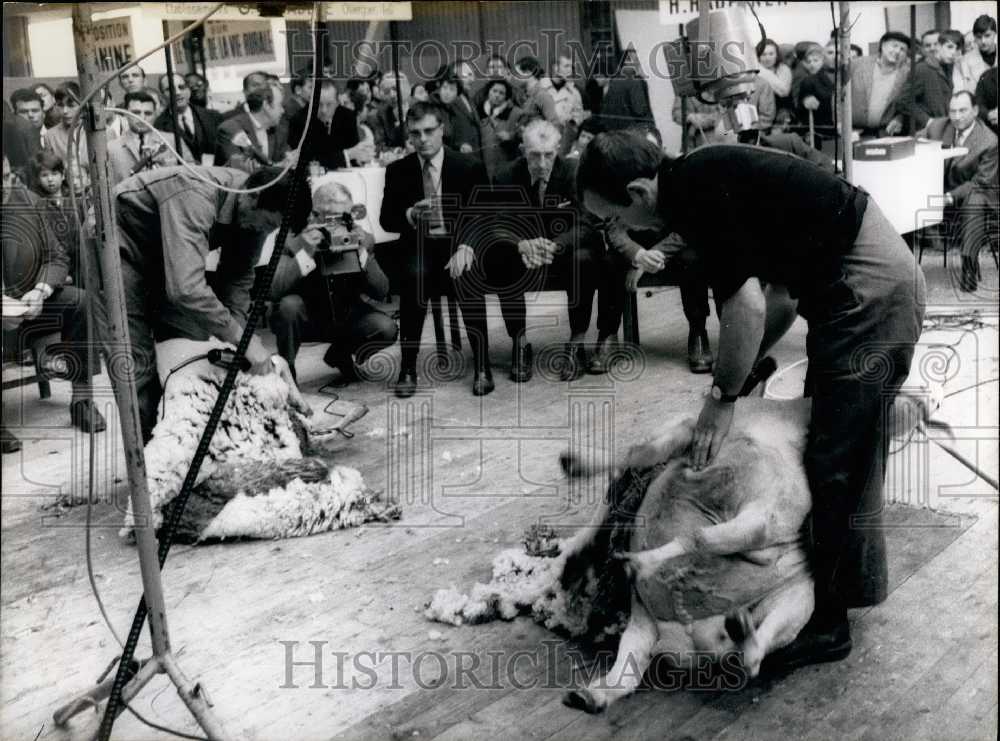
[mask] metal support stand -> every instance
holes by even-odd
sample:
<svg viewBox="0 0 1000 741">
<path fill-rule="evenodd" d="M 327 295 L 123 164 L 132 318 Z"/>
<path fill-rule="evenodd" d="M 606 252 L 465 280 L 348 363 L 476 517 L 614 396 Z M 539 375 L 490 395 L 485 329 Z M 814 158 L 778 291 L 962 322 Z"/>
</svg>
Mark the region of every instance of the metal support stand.
<svg viewBox="0 0 1000 741">
<path fill-rule="evenodd" d="M 840 63 L 836 72 L 837 79 L 836 84 L 837 105 L 835 109 L 839 112 L 839 135 L 841 139 L 842 175 L 848 182 L 852 181 L 853 171 L 853 122 L 850 71 L 851 62 L 850 41 L 850 3 L 845 0 L 840 0 L 839 5 L 838 42 Z"/>
<path fill-rule="evenodd" d="M 143 587 L 143 599 L 148 611 L 153 656 L 122 688 L 122 700 L 133 698 L 157 673 L 167 673 L 183 700 L 209 739 L 226 739 L 226 734 L 210 710 L 210 705 L 199 685 L 188 680 L 179 669 L 171 652 L 160 573 L 157 539 L 153 528 L 138 410 L 134 370 L 127 364 L 118 364 L 119 373 L 111 378 L 119 410 Z M 96 95 L 84 115 L 94 195 L 97 237 L 107 312 L 108 340 L 113 351 L 131 357 L 125 300 L 107 154 L 107 140 L 101 96 Z M 73 6 L 73 26 L 76 56 L 81 90 L 85 97 L 100 81 L 92 19 L 93 3 L 80 3 Z M 65 723 L 74 715 L 110 696 L 118 676 L 106 681 L 57 710 L 53 717 L 57 724 Z M 106 722 L 101 728 L 101 737 L 111 732 Z"/>
</svg>

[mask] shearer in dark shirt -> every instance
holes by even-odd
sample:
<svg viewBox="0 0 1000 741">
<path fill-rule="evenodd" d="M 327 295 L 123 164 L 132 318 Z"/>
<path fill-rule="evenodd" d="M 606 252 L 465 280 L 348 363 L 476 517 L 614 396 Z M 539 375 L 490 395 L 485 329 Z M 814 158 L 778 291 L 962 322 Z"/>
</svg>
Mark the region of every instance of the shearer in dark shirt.
<svg viewBox="0 0 1000 741">
<path fill-rule="evenodd" d="M 737 396 L 758 358 L 788 330 L 797 310 L 808 322 L 807 351 L 809 363 L 806 391 L 813 404 L 804 460 L 813 499 L 812 526 L 816 607 L 812 620 L 791 645 L 769 658 L 790 667 L 845 658 L 852 646 L 846 608 L 878 604 L 888 593 L 884 534 L 879 527 L 886 456 L 885 409 L 907 376 L 922 322 L 925 289 L 923 276 L 904 242 L 865 192 L 795 156 L 741 144 L 703 147 L 677 160 L 664 160 L 656 146 L 627 131 L 596 136 L 580 159 L 577 181 L 586 208 L 607 222 L 677 233 L 700 258 L 717 304 L 721 330 L 713 388 L 702 408 L 692 441 L 692 464 L 699 469 L 710 463 L 729 431 Z M 864 527 L 851 527 L 855 517 L 863 515 Z M 785 301 L 772 300 L 772 287 Z"/>
<path fill-rule="evenodd" d="M 235 169 L 212 167 L 166 167 L 142 172 L 125 180 L 115 190 L 122 269 L 142 431 L 146 441 L 151 434 L 162 389 L 158 379 L 155 358 L 155 342 L 177 337 L 198 340 L 216 339 L 235 345 L 242 335 L 250 303 L 250 292 L 254 279 L 254 266 L 265 236 L 280 225 L 290 175 L 258 194 L 236 194 L 220 190 L 218 185 L 234 189 L 258 187 L 274 180 L 281 168 L 263 168 L 250 175 Z M 253 373 L 264 374 L 273 371 L 270 354 L 255 336 L 246 352 Z"/>
</svg>

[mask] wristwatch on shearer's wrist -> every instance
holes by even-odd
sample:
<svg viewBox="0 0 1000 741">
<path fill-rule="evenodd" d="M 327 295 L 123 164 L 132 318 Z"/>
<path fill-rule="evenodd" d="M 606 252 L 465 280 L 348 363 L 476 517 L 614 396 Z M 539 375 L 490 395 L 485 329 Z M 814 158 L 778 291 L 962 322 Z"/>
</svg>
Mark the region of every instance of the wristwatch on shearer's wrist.
<svg viewBox="0 0 1000 741">
<path fill-rule="evenodd" d="M 716 384 L 712 386 L 711 393 L 713 399 L 725 403 L 735 403 L 738 398 L 738 395 L 732 395 L 723 393 L 721 387 Z"/>
</svg>

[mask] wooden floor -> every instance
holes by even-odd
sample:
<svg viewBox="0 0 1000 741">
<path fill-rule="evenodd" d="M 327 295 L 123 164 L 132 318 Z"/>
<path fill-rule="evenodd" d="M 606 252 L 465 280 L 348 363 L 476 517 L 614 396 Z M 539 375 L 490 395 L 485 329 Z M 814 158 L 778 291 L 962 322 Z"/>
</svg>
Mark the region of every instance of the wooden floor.
<svg viewBox="0 0 1000 741">
<path fill-rule="evenodd" d="M 521 387 L 505 379 L 510 350 L 498 316 L 491 319 L 497 391 L 483 400 L 470 396 L 471 376 L 426 387 L 410 401 L 395 400 L 384 381 L 361 384 L 340 393 L 372 408 L 333 459 L 362 469 L 367 481 L 403 502 L 401 523 L 283 541 L 175 548 L 163 573 L 172 643 L 186 674 L 202 681 L 220 719 L 235 739 L 407 738 L 580 739 L 594 738 L 993 739 L 997 731 L 997 499 L 994 491 L 933 445 L 914 442 L 892 458 L 888 496 L 893 590 L 883 606 L 851 612 L 856 648 L 848 660 L 733 690 L 710 686 L 642 691 L 596 719 L 561 707 L 560 697 L 594 657 L 527 620 L 457 628 L 426 622 L 421 610 L 437 588 L 489 579 L 489 563 L 497 550 L 517 544 L 525 527 L 539 520 L 566 527 L 584 522 L 601 491 L 591 486 L 570 491 L 558 473 L 557 454 L 569 447 L 610 456 L 671 415 L 697 409 L 708 379 L 686 372 L 686 330 L 676 289 L 639 299 L 644 353 L 616 373 L 562 385 L 546 370 Z M 66 430 L 68 385 L 55 382 L 53 398 L 41 403 L 32 387 L 4 394 L 4 423 L 22 430 L 23 452 L 3 457 L 2 631 L 0 739 L 83 739 L 95 730 L 99 716 L 88 711 L 62 730 L 52 726 L 52 711 L 77 692 L 89 688 L 119 649 L 97 612 L 84 560 L 85 507 L 56 507 L 59 496 L 80 497 L 86 490 L 87 441 Z M 97 491 L 103 502 L 94 509 L 93 548 L 97 583 L 118 633 L 125 633 L 140 592 L 135 549 L 117 539 L 125 471 L 114 429 L 97 437 Z M 999 375 L 995 302 L 980 329 L 938 327 L 920 342 L 930 372 L 947 373 L 950 391 Z M 949 397 L 938 417 L 956 426 L 959 451 L 997 477 L 997 384 L 988 384 Z M 561 298 L 545 293 L 528 313 L 540 369 L 565 337 Z M 133 704 L 152 721 L 197 733 L 170 684 L 158 677 Z M 327 375 L 320 346 L 310 346 L 300 356 L 300 380 L 317 406 L 327 400 L 315 393 Z M 798 324 L 775 351 L 782 367 L 804 355 L 804 327 Z M 125 714 L 116 722 L 116 739 L 169 738 Z M 928 264 L 932 301 L 950 311 L 959 309 L 941 271 Z M 774 390 L 795 394 L 794 370 Z M 149 655 L 147 637 L 137 654 Z"/>
</svg>

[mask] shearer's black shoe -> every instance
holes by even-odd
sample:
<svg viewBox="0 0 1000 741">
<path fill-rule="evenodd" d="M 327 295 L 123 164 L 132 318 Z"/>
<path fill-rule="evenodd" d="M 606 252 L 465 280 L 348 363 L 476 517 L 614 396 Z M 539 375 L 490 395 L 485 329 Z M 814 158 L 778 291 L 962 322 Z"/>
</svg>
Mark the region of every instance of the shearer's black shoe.
<svg viewBox="0 0 1000 741">
<path fill-rule="evenodd" d="M 845 616 L 842 621 L 832 625 L 822 625 L 811 620 L 791 643 L 765 657 L 761 665 L 761 673 L 780 673 L 790 671 L 811 664 L 840 661 L 846 658 L 851 652 L 853 646 L 849 624 Z"/>
<path fill-rule="evenodd" d="M 599 340 L 594 353 L 590 359 L 587 370 L 588 374 L 599 375 L 607 372 L 611 363 L 614 346 L 615 337 L 609 336 Z"/>
<path fill-rule="evenodd" d="M 510 380 L 516 383 L 523 383 L 528 381 L 532 378 L 533 372 L 533 349 L 531 344 L 526 342 L 522 343 L 515 341 L 514 346 L 514 355 L 510 372 Z"/>
<path fill-rule="evenodd" d="M 415 370 L 404 369 L 401 372 L 395 386 L 394 393 L 399 398 L 408 398 L 413 396 L 416 390 L 417 382 L 417 375 Z"/>
<path fill-rule="evenodd" d="M 477 371 L 475 377 L 472 392 L 474 396 L 482 396 L 487 395 L 493 391 L 495 387 L 490 368 Z"/>
<path fill-rule="evenodd" d="M 568 382 L 575 381 L 583 375 L 587 364 L 585 351 L 581 343 L 567 343 L 563 357 L 563 361 L 559 376 L 560 380 L 564 382 Z"/>
<path fill-rule="evenodd" d="M 87 433 L 93 432 L 98 433 L 102 432 L 106 430 L 106 422 L 104 418 L 90 399 L 81 399 L 71 403 L 70 408 L 72 424 L 78 429 Z"/>
<path fill-rule="evenodd" d="M 698 330 L 693 329 L 689 330 L 688 347 L 688 360 L 690 371 L 696 374 L 710 373 L 712 369 L 714 360 L 711 350 L 708 335 L 706 329 L 702 328 Z"/>
</svg>

